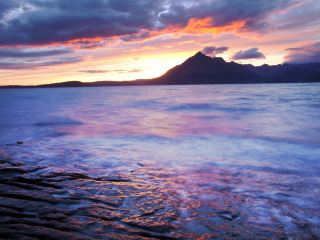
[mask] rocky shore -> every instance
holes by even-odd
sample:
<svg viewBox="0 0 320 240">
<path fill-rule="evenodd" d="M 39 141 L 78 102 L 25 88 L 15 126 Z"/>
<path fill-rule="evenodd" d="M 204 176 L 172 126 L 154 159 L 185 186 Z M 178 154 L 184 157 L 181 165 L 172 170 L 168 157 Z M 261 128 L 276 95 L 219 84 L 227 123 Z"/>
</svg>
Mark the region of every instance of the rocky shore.
<svg viewBox="0 0 320 240">
<path fill-rule="evenodd" d="M 0 239 L 44 239 L 53 240 L 70 239 L 74 240 L 91 239 L 241 239 L 317 239 L 319 230 L 316 224 L 318 220 L 319 213 L 306 207 L 300 207 L 288 200 L 290 196 L 278 195 L 274 197 L 269 196 L 265 193 L 257 194 L 261 186 L 261 182 L 250 175 L 251 187 L 239 192 L 234 189 L 245 189 L 249 180 L 237 172 L 227 171 L 218 167 L 195 170 L 177 175 L 174 169 L 164 169 L 139 163 L 137 169 L 128 174 L 91 175 L 87 173 L 72 171 L 67 168 L 51 168 L 39 162 L 34 164 L 16 160 L 5 152 L 0 152 Z M 268 210 L 265 206 L 272 206 Z"/>
<path fill-rule="evenodd" d="M 175 198 L 158 188 L 154 186 L 121 176 L 113 176 L 101 178 L 93 178 L 83 174 L 68 172 L 55 172 L 47 173 L 42 166 L 29 166 L 1 156 L 0 167 L 0 238 L 5 239 L 125 239 L 176 239 L 182 237 L 173 221 L 177 219 L 177 210 L 179 202 Z"/>
</svg>

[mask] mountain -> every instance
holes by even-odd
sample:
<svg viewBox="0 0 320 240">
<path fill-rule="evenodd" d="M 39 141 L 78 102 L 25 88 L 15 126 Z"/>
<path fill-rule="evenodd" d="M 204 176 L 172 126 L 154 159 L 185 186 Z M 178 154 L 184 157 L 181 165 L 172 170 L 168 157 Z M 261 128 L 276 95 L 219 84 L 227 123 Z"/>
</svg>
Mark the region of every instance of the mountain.
<svg viewBox="0 0 320 240">
<path fill-rule="evenodd" d="M 256 82 L 258 78 L 257 74 L 245 66 L 243 65 L 232 62 L 228 63 L 221 58 L 212 58 L 205 55 L 199 52 L 188 59 L 183 63 L 171 69 L 166 73 L 162 76 L 158 78 L 153 80 L 160 83 L 169 84 L 219 84 L 238 83 L 242 81 L 246 81 L 246 83 Z"/>
<path fill-rule="evenodd" d="M 248 83 L 279 83 L 302 82 L 320 82 L 320 63 L 296 64 L 287 64 L 270 66 L 265 64 L 261 66 L 244 65 L 233 62 L 227 62 L 222 59 L 216 57 L 212 58 L 205 55 L 199 52 L 188 59 L 180 65 L 176 66 L 160 77 L 150 81 L 160 84 L 225 84 Z"/>
<path fill-rule="evenodd" d="M 25 87 L 76 87 L 107 86 L 123 86 L 146 85 L 159 85 L 182 84 L 236 84 L 259 83 L 283 83 L 320 82 L 320 63 L 292 64 L 270 65 L 255 66 L 251 65 L 244 65 L 233 62 L 226 62 L 224 59 L 216 57 L 210 57 L 199 52 L 189 58 L 181 64 L 174 67 L 161 76 L 157 78 L 141 80 L 127 81 L 110 81 L 86 82 L 74 81 L 33 86 L 24 86 Z M 0 86 L 0 88 L 23 87 L 23 86 Z"/>
</svg>

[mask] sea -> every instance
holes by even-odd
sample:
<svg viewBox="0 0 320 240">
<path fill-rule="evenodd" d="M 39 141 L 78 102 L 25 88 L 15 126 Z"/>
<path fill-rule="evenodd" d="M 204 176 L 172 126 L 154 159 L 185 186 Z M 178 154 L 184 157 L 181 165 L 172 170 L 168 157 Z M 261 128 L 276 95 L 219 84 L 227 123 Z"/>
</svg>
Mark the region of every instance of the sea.
<svg viewBox="0 0 320 240">
<path fill-rule="evenodd" d="M 0 149 L 6 157 L 26 166 L 41 166 L 37 178 L 52 173 L 75 173 L 88 178 L 74 179 L 78 183 L 86 179 L 92 182 L 105 178 L 108 182 L 94 186 L 95 192 L 82 187 L 80 193 L 88 199 L 62 207 L 75 211 L 74 216 L 82 216 L 83 236 L 109 239 L 110 229 L 115 238 L 127 235 L 149 238 L 212 239 L 238 238 L 243 239 L 315 239 L 320 237 L 320 83 L 304 84 L 187 85 L 102 87 L 0 89 Z M 77 209 L 97 207 L 97 202 L 87 202 L 91 196 L 110 197 L 109 193 L 101 190 L 105 185 L 120 192 L 121 202 L 112 210 L 108 204 L 99 202 L 108 206 L 109 211 L 123 214 L 114 220 L 110 220 L 116 227 L 107 226 L 104 220 L 77 212 Z M 63 193 L 47 192 L 53 198 L 74 200 L 80 189 L 66 182 Z M 8 197 L 0 195 L 0 202 L 8 201 Z M 139 185 L 144 186 L 139 194 Z M 24 203 L 26 210 L 31 206 Z"/>
</svg>

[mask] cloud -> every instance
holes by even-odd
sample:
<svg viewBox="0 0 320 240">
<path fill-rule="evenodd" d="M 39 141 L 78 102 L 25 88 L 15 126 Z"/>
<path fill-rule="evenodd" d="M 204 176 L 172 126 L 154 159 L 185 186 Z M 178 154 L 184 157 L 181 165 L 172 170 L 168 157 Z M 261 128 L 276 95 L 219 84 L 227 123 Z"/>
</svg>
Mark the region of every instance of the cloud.
<svg viewBox="0 0 320 240">
<path fill-rule="evenodd" d="M 62 47 L 64 48 L 57 48 L 37 49 L 31 49 L 11 48 L 0 48 L 0 58 L 25 58 L 40 57 L 44 57 L 58 55 L 74 53 L 71 49 Z"/>
<path fill-rule="evenodd" d="M 152 1 L 146 0 L 129 1 L 121 0 L 111 0 L 107 1 L 103 0 L 77 1 L 77 2 L 66 0 L 19 0 L 20 6 L 14 9 L 17 13 L 15 17 L 7 19 L 3 18 L 0 24 L 0 44 L 3 45 L 34 45 L 47 44 L 59 42 L 66 42 L 71 40 L 94 39 L 100 37 L 111 37 L 137 33 L 142 29 L 149 29 L 154 26 L 155 18 L 161 1 L 157 0 Z M 8 6 L 1 11 L 7 13 L 8 9 L 13 9 Z M 26 8 L 27 4 L 33 7 Z"/>
<path fill-rule="evenodd" d="M 320 62 L 320 42 L 315 42 L 317 43 L 313 43 L 305 45 L 300 47 L 286 49 L 290 52 L 289 53 L 286 57 L 285 55 L 285 62 L 290 63 L 309 63 Z"/>
<path fill-rule="evenodd" d="M 206 48 L 205 46 L 201 52 L 206 55 L 213 56 L 217 56 L 215 55 L 220 54 L 228 50 L 230 48 L 226 47 L 219 47 L 211 46 L 207 46 Z"/>
<path fill-rule="evenodd" d="M 292 31 L 303 30 L 307 28 L 311 28 L 319 26 L 320 22 L 319 14 L 320 10 L 320 5 L 318 0 L 309 0 L 305 1 L 297 1 L 297 4 L 293 7 L 285 11 L 281 14 L 273 15 L 273 29 L 280 30 L 288 31 Z"/>
<path fill-rule="evenodd" d="M 137 40 L 154 36 L 155 32 L 161 33 L 163 30 L 182 29 L 193 23 L 198 23 L 194 20 L 208 19 L 205 27 L 220 27 L 234 24 L 240 22 L 244 24 L 236 24 L 236 28 L 244 28 L 254 30 L 261 28 L 270 14 L 277 9 L 284 9 L 297 0 L 245 0 L 213 0 L 191 1 L 161 0 L 137 0 L 133 1 L 121 0 L 92 0 L 88 1 L 52 0 L 13 0 L 9 1 L 0 1 L 0 46 L 31 45 L 40 45 L 64 43 L 81 43 L 84 48 L 91 48 L 103 45 L 102 39 L 107 38 L 120 37 L 124 40 Z M 90 42 L 98 43 L 91 46 Z M 226 31 L 231 28 L 221 28 Z"/>
<path fill-rule="evenodd" d="M 150 32 L 144 30 L 140 32 L 135 34 L 127 35 L 120 38 L 124 41 L 129 41 L 142 40 L 148 38 L 152 36 L 150 33 Z"/>
<path fill-rule="evenodd" d="M 127 72 L 129 73 L 137 73 L 143 71 L 140 69 L 134 68 L 136 69 L 132 69 Z"/>
<path fill-rule="evenodd" d="M 316 42 L 316 43 L 307 44 L 303 46 L 294 48 L 289 48 L 286 50 L 290 52 L 289 53 L 285 58 L 285 62 L 290 63 L 309 63 L 320 62 L 320 42 Z"/>
<path fill-rule="evenodd" d="M 256 59 L 265 59 L 265 58 L 264 54 L 260 52 L 258 48 L 251 48 L 249 49 L 237 52 L 232 58 L 234 60 L 239 60 Z"/>
<path fill-rule="evenodd" d="M 80 70 L 77 72 L 83 73 L 94 74 L 98 74 L 110 72 L 111 71 L 105 70 L 98 70 L 94 69 L 90 69 L 88 70 Z"/>
<path fill-rule="evenodd" d="M 10 12 L 13 9 L 19 7 L 19 2 L 15 0 L 11 0 L 13 1 L 0 1 L 0 19 L 2 16 L 3 18 L 5 14 Z"/>
<path fill-rule="evenodd" d="M 65 47 L 50 47 L 46 48 L 0 48 L 0 69 L 28 69 L 32 68 L 63 64 L 79 62 L 83 60 L 83 58 L 75 55 L 72 49 Z"/>
<path fill-rule="evenodd" d="M 133 42 L 126 42 L 121 44 L 119 48 L 123 47 L 126 52 L 140 52 L 143 50 L 147 51 L 152 50 L 164 51 L 168 49 L 186 49 L 190 47 L 198 49 L 199 45 L 203 45 L 207 44 L 212 40 L 212 36 L 208 34 L 195 35 L 193 34 L 167 34 L 165 35 L 159 36 L 149 39 L 143 41 Z"/>
<path fill-rule="evenodd" d="M 70 41 L 70 45 L 71 43 L 73 48 L 84 49 L 92 49 L 101 48 L 106 46 L 106 41 L 98 39 L 87 39 L 85 40 L 80 39 L 76 40 Z"/>
<path fill-rule="evenodd" d="M 81 70 L 77 72 L 92 74 L 111 73 L 109 72 L 112 72 L 121 74 L 124 73 L 135 73 L 143 71 L 140 69 L 133 68 L 135 69 L 121 69 L 109 70 L 95 69 Z"/>
<path fill-rule="evenodd" d="M 30 69 L 40 67 L 44 67 L 58 65 L 73 63 L 81 62 L 83 59 L 80 57 L 64 57 L 66 58 L 53 59 L 55 60 L 47 61 L 31 61 L 27 62 L 15 61 L 11 61 L 1 60 L 0 63 L 0 69 L 2 70 L 15 69 L 17 70 L 20 69 Z"/>
<path fill-rule="evenodd" d="M 290 6 L 296 2 L 296 0 L 275 0 L 271 1 L 267 0 L 245 0 L 247 1 L 239 0 L 210 0 L 208 1 L 197 1 L 187 4 L 180 2 L 169 5 L 167 9 L 160 14 L 161 22 L 167 24 L 173 24 L 186 25 L 191 19 L 195 18 L 197 19 L 212 18 L 212 26 L 222 26 L 231 24 L 240 21 L 244 21 L 245 23 L 244 27 L 248 29 L 258 29 L 265 25 L 266 18 L 275 10 L 284 9 Z"/>
</svg>

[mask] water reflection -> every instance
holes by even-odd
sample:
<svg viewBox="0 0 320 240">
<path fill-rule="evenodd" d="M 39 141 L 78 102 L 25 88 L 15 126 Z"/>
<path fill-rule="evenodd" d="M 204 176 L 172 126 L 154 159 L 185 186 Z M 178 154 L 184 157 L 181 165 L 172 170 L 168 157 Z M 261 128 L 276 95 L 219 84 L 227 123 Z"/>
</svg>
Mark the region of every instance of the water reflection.
<svg viewBox="0 0 320 240">
<path fill-rule="evenodd" d="M 203 86 L 172 86 L 52 89 L 2 90 L 0 97 L 1 108 L 4 113 L 0 118 L 1 144 L 9 144 L 21 139 L 26 143 L 22 145 L 5 145 L 1 146 L 11 157 L 25 163 L 46 166 L 45 173 L 70 171 L 88 175 L 96 179 L 115 175 L 127 176 L 150 187 L 158 187 L 173 197 L 171 209 L 166 214 L 176 212 L 170 222 L 177 226 L 176 233 L 192 238 L 201 236 L 208 239 L 226 234 L 230 237 L 261 238 L 307 236 L 320 236 L 319 228 L 320 218 L 318 191 L 320 184 L 320 128 L 318 107 L 320 103 L 320 84 L 296 84 L 284 85 Z M 142 224 L 129 219 L 121 219 L 129 224 Z M 150 206 L 159 204 L 150 196 Z M 173 203 L 178 201 L 178 207 Z"/>
</svg>

